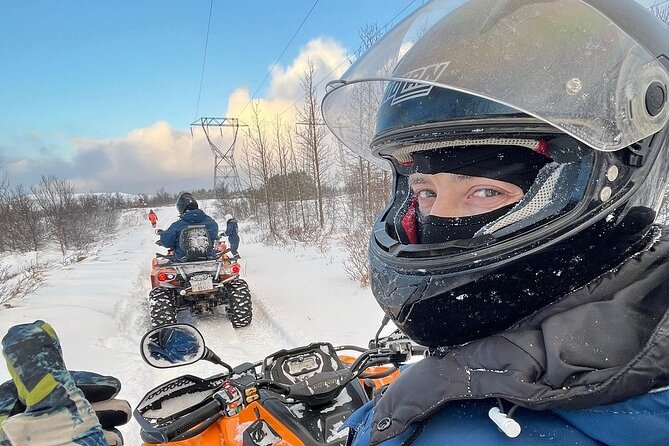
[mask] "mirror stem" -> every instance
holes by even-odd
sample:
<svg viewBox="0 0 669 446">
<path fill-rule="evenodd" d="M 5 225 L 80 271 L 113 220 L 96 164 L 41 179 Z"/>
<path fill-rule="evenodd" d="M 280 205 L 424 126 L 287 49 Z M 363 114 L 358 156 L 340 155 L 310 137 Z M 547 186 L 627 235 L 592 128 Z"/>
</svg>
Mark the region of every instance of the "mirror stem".
<svg viewBox="0 0 669 446">
<path fill-rule="evenodd" d="M 385 326 L 386 326 L 390 319 L 389 315 L 385 312 L 381 325 L 376 333 L 375 338 L 375 348 L 378 348 L 379 342 L 379 337 L 381 332 Z"/>
<path fill-rule="evenodd" d="M 230 374 L 234 373 L 232 367 L 220 359 L 214 352 L 207 348 L 206 347 L 206 352 L 204 356 L 203 355 L 203 359 L 222 366 L 226 368 Z"/>
</svg>

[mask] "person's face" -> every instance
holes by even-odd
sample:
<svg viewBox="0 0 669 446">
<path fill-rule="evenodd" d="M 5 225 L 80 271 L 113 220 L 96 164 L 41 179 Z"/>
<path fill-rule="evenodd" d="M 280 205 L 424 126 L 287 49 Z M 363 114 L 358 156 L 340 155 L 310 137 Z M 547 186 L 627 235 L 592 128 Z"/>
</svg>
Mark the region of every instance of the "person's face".
<svg viewBox="0 0 669 446">
<path fill-rule="evenodd" d="M 409 183 L 413 193 L 417 199 L 420 213 L 424 216 L 453 217 L 463 217 L 487 213 L 519 201 L 524 194 L 521 188 L 511 183 L 492 179 L 447 173 L 430 174 L 414 173 L 409 176 Z"/>
</svg>

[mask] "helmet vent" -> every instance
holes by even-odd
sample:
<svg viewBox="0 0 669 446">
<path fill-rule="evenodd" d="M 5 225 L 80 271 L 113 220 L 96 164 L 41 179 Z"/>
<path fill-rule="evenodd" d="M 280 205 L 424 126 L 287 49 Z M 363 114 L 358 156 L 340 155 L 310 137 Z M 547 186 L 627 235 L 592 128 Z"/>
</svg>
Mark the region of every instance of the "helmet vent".
<svg viewBox="0 0 669 446">
<path fill-rule="evenodd" d="M 645 102 L 646 109 L 649 114 L 653 117 L 659 115 L 663 108 L 666 102 L 666 93 L 664 85 L 656 81 L 651 84 L 646 91 Z"/>
<path fill-rule="evenodd" d="M 540 147 L 540 141 L 535 139 L 513 138 L 502 138 L 497 137 L 493 138 L 473 139 L 459 139 L 440 141 L 428 142 L 408 145 L 399 147 L 390 154 L 400 163 L 407 163 L 412 161 L 411 154 L 416 152 L 440 149 L 444 148 L 465 146 L 504 145 L 524 147 L 534 150 Z"/>
</svg>

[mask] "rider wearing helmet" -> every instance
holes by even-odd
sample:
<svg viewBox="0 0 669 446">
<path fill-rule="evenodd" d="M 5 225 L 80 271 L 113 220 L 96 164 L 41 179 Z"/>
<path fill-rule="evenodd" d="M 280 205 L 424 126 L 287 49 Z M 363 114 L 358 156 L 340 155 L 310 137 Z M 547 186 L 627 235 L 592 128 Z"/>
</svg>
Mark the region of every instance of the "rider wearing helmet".
<svg viewBox="0 0 669 446">
<path fill-rule="evenodd" d="M 406 369 L 377 399 L 353 415 L 346 425 L 353 428 L 352 444 L 501 444 L 516 436 L 515 444 L 664 444 L 669 436 L 669 369 L 669 233 L 653 221 L 662 201 L 669 165 L 669 29 L 636 3 L 624 0 L 497 1 L 491 0 L 443 1 L 427 2 L 382 39 L 331 87 L 322 104 L 326 123 L 343 143 L 360 155 L 393 171 L 393 196 L 373 227 L 369 250 L 372 293 L 388 317 L 411 339 L 430 348 L 433 355 Z"/>
<path fill-rule="evenodd" d="M 240 259 L 240 254 L 239 256 L 238 250 L 240 239 L 238 232 L 238 224 L 236 219 L 230 214 L 226 214 L 224 218 L 226 222 L 226 229 L 224 235 L 228 237 L 231 252 L 235 259 Z"/>
<path fill-rule="evenodd" d="M 181 260 L 186 254 L 180 243 L 180 236 L 182 231 L 191 226 L 200 225 L 205 227 L 209 237 L 207 252 L 209 257 L 214 257 L 213 246 L 215 240 L 218 236 L 218 225 L 216 221 L 199 208 L 198 204 L 192 194 L 186 192 L 180 194 L 176 202 L 176 207 L 180 216 L 178 220 L 170 225 L 168 229 L 163 231 L 159 231 L 161 245 L 169 249 L 174 249 L 174 254 L 173 259 L 177 260 Z"/>
</svg>

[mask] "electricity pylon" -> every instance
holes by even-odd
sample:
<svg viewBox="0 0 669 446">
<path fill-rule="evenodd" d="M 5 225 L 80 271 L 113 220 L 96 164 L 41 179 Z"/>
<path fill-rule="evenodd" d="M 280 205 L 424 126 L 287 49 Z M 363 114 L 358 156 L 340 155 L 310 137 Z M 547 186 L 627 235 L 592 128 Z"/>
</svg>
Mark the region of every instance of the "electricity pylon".
<svg viewBox="0 0 669 446">
<path fill-rule="evenodd" d="M 193 137 L 193 127 L 201 127 L 205 135 L 214 156 L 214 189 L 227 191 L 234 194 L 240 193 L 242 189 L 241 183 L 234 159 L 234 153 L 239 127 L 247 127 L 246 125 L 240 124 L 237 118 L 202 117 L 197 121 L 193 122 L 190 127 L 191 137 Z M 223 128 L 232 128 L 232 142 L 226 149 L 221 147 L 223 142 Z M 211 130 L 218 129 L 221 143 L 218 145 L 212 141 Z"/>
</svg>

